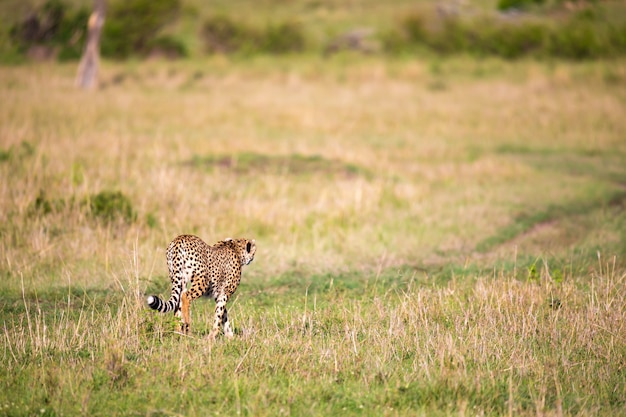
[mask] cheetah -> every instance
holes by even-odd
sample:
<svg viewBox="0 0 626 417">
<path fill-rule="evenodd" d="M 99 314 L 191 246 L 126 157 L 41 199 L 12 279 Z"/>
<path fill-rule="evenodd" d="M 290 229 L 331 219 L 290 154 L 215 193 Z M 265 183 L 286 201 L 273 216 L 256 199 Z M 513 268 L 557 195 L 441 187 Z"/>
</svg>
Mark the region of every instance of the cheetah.
<svg viewBox="0 0 626 417">
<path fill-rule="evenodd" d="M 237 288 L 241 278 L 242 266 L 250 264 L 254 258 L 256 250 L 255 240 L 228 238 L 211 246 L 198 237 L 191 235 L 182 235 L 177 237 L 168 245 L 166 255 L 172 288 L 169 300 L 165 301 L 155 295 L 147 297 L 147 302 L 150 308 L 165 313 L 172 311 L 181 319 L 180 332 L 187 335 L 190 328 L 190 303 L 202 295 L 208 295 L 216 301 L 215 317 L 213 327 L 209 335 L 209 339 L 214 339 L 218 334 L 221 326 L 226 337 L 233 338 L 233 332 L 228 317 L 226 304 Z"/>
</svg>

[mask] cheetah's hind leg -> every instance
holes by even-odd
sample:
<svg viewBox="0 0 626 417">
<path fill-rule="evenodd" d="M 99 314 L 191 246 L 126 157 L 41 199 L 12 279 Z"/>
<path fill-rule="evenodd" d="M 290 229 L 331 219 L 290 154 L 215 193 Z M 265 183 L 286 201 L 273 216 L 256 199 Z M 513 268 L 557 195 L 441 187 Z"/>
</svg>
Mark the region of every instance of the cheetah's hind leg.
<svg viewBox="0 0 626 417">
<path fill-rule="evenodd" d="M 224 308 L 224 312 L 222 318 L 222 326 L 224 333 L 224 334 L 227 338 L 231 339 L 234 337 L 234 333 L 228 318 L 228 313 L 226 308 Z"/>
<path fill-rule="evenodd" d="M 225 335 L 230 338 L 233 333 L 228 320 L 226 308 L 226 304 L 228 300 L 228 297 L 224 295 L 217 297 L 216 302 L 215 315 L 214 324 L 212 329 L 208 336 L 209 339 L 215 339 L 219 333 L 220 329 L 220 326 L 225 325 L 223 328 Z"/>
<path fill-rule="evenodd" d="M 186 291 L 183 291 L 181 295 L 180 311 L 181 323 L 180 332 L 186 335 L 189 333 L 190 327 L 190 300 L 188 296 Z"/>
</svg>

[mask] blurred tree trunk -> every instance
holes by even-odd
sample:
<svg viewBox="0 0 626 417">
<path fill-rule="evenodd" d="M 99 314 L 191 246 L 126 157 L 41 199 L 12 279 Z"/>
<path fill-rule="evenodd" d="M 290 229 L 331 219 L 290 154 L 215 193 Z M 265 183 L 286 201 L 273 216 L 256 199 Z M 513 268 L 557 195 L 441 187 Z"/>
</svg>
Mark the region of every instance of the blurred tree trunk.
<svg viewBox="0 0 626 417">
<path fill-rule="evenodd" d="M 94 0 L 94 10 L 89 19 L 88 24 L 87 42 L 79 65 L 76 81 L 77 86 L 84 89 L 94 89 L 98 82 L 97 78 L 99 61 L 100 40 L 105 18 L 106 0 Z"/>
</svg>

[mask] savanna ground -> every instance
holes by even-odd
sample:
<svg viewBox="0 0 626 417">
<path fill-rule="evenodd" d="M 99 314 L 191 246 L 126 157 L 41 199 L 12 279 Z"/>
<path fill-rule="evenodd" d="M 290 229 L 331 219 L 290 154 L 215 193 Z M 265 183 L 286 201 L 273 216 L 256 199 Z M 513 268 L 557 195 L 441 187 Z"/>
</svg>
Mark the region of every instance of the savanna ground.
<svg viewBox="0 0 626 417">
<path fill-rule="evenodd" d="M 326 60 L 312 56 L 232 60 L 221 57 L 183 62 L 104 63 L 101 89 L 88 94 L 72 87 L 76 64 L 27 65 L 0 68 L 0 314 L 2 346 L 0 353 L 0 415 L 295 415 L 626 415 L 626 66 L 623 61 L 584 63 L 421 58 L 358 57 L 347 54 Z M 211 243 L 229 236 L 257 238 L 258 251 L 229 307 L 237 337 L 208 342 L 214 303 L 201 299 L 194 304 L 191 336 L 177 335 L 175 318 L 147 310 L 145 294 L 169 295 L 164 249 L 180 233 L 194 233 Z M 115 202 L 126 196 L 130 205 L 117 212 Z M 101 206 L 92 203 L 101 195 L 110 196 Z"/>
</svg>

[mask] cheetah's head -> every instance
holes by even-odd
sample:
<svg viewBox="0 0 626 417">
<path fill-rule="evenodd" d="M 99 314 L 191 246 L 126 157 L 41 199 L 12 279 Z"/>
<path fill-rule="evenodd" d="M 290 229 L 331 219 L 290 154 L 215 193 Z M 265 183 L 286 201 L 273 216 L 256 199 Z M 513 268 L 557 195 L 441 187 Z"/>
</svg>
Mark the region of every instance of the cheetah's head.
<svg viewBox="0 0 626 417">
<path fill-rule="evenodd" d="M 246 265 L 250 264 L 253 260 L 255 255 L 256 249 L 255 239 L 249 240 L 251 239 L 237 239 L 237 244 L 240 249 L 241 257 L 241 264 Z"/>
</svg>

